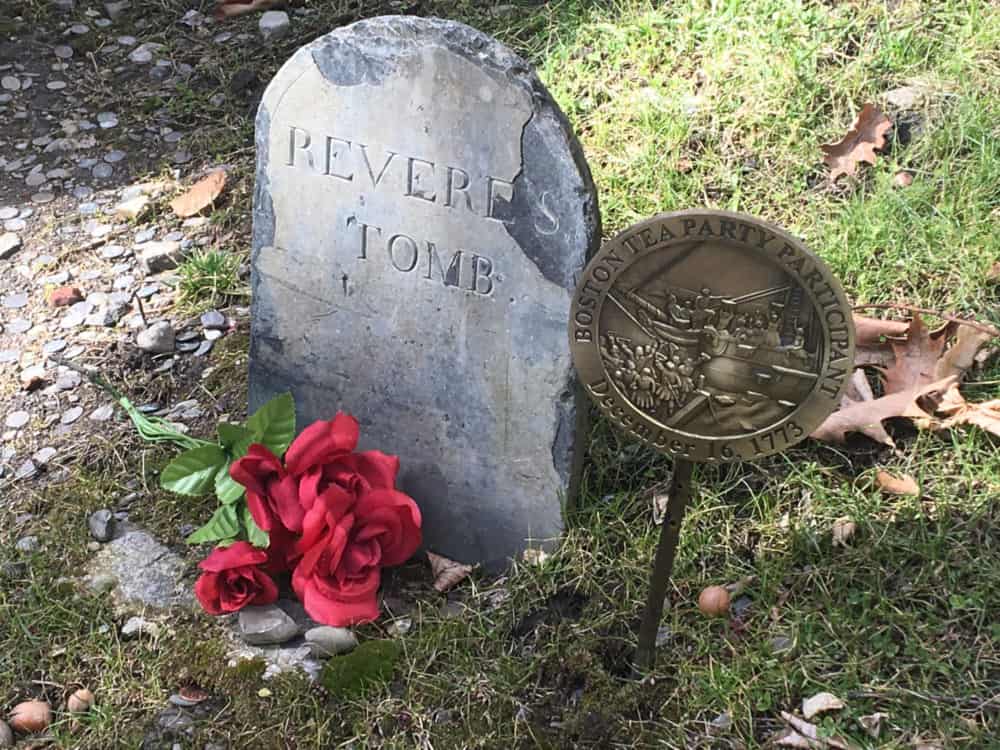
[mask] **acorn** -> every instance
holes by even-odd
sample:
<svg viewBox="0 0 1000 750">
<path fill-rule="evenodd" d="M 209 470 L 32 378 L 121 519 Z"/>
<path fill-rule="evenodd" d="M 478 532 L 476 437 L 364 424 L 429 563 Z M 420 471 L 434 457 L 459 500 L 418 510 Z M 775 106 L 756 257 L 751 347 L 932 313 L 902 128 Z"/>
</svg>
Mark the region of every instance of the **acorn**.
<svg viewBox="0 0 1000 750">
<path fill-rule="evenodd" d="M 69 712 L 78 714 L 85 713 L 91 709 L 95 702 L 94 694 L 87 688 L 82 688 L 75 691 L 67 700 L 67 708 Z"/>
<path fill-rule="evenodd" d="M 731 595 L 725 586 L 709 586 L 702 591 L 698 599 L 698 607 L 703 614 L 709 617 L 724 617 L 728 614 L 731 600 Z"/>
<path fill-rule="evenodd" d="M 913 181 L 913 176 L 910 172 L 904 171 L 899 171 L 893 175 L 893 184 L 897 187 L 901 188 L 910 186 Z"/>
<path fill-rule="evenodd" d="M 52 713 L 51 708 L 47 702 L 38 700 L 29 700 L 18 704 L 12 709 L 9 719 L 9 725 L 16 732 L 28 734 L 44 731 L 52 721 Z"/>
<path fill-rule="evenodd" d="M 14 747 L 14 739 L 13 732 L 9 725 L 0 719 L 0 748 L 10 748 Z"/>
</svg>

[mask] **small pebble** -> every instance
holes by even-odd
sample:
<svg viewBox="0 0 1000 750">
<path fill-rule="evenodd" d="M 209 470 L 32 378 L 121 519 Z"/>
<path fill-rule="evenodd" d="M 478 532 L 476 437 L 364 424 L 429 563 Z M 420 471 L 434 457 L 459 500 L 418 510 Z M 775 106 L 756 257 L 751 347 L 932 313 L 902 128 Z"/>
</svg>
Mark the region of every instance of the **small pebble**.
<svg viewBox="0 0 1000 750">
<path fill-rule="evenodd" d="M 47 355 L 58 353 L 66 349 L 67 343 L 65 339 L 54 339 L 45 343 L 42 348 L 43 352 Z"/>
<path fill-rule="evenodd" d="M 15 543 L 15 548 L 19 551 L 25 553 L 31 553 L 37 551 L 40 545 L 37 536 L 24 536 Z"/>
<path fill-rule="evenodd" d="M 5 424 L 8 428 L 15 429 L 19 429 L 25 426 L 30 420 L 30 413 L 26 411 L 20 410 L 8 414 L 5 420 Z"/>
<path fill-rule="evenodd" d="M 113 536 L 115 527 L 115 519 L 111 509 L 101 509 L 91 514 L 88 520 L 88 527 L 91 535 L 97 542 L 109 542 Z"/>
<path fill-rule="evenodd" d="M 19 309 L 25 307 L 28 302 L 28 295 L 25 293 L 15 293 L 4 296 L 2 302 L 4 307 L 10 309 Z"/>
<path fill-rule="evenodd" d="M 146 635 L 152 638 L 157 638 L 160 634 L 161 630 L 160 626 L 141 617 L 132 616 L 125 624 L 122 628 L 121 633 L 123 637 L 128 638 L 136 637 L 142 635 Z"/>
<path fill-rule="evenodd" d="M 110 420 L 114 413 L 114 409 L 112 405 L 104 405 L 95 410 L 89 415 L 89 419 L 92 421 L 102 422 Z"/>
<path fill-rule="evenodd" d="M 48 463 L 56 456 L 57 452 L 55 448 L 51 447 L 45 447 L 33 453 L 32 460 L 39 465 L 44 465 Z"/>
<path fill-rule="evenodd" d="M 83 413 L 83 408 L 78 406 L 69 409 L 62 414 L 60 420 L 61 424 L 66 425 L 72 424 L 78 420 Z"/>
</svg>

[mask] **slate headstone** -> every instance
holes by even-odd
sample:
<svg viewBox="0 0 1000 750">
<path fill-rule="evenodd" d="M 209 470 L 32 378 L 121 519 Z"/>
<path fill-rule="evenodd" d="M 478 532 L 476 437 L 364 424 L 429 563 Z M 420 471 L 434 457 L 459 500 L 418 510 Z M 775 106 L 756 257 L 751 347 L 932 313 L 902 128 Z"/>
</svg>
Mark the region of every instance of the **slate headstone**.
<svg viewBox="0 0 1000 750">
<path fill-rule="evenodd" d="M 335 31 L 298 50 L 269 84 L 257 114 L 250 409 L 289 389 L 297 402 L 299 428 L 344 409 L 362 423 L 362 448 L 375 448 L 401 456 L 400 487 L 416 499 L 423 513 L 425 546 L 455 559 L 495 566 L 561 533 L 563 504 L 572 500 L 582 449 L 581 413 L 568 344 L 568 319 L 574 279 L 600 241 L 596 192 L 581 149 L 561 111 L 525 61 L 493 39 L 463 24 L 441 20 L 394 16 L 366 20 Z"/>
</svg>

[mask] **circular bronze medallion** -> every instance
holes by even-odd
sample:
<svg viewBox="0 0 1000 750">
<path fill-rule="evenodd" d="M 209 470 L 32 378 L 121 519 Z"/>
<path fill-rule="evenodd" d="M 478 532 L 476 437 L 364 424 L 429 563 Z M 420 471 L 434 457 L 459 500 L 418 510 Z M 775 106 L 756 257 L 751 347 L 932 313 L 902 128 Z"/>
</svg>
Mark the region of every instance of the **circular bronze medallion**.
<svg viewBox="0 0 1000 750">
<path fill-rule="evenodd" d="M 584 389 L 618 427 L 655 448 L 692 461 L 712 462 L 753 459 L 780 451 L 808 436 L 837 406 L 853 367 L 854 334 L 851 311 L 841 286 L 822 261 L 801 242 L 774 225 L 738 213 L 693 210 L 662 214 L 633 226 L 605 244 L 588 265 L 576 291 L 571 312 L 570 337 L 574 361 Z"/>
</svg>

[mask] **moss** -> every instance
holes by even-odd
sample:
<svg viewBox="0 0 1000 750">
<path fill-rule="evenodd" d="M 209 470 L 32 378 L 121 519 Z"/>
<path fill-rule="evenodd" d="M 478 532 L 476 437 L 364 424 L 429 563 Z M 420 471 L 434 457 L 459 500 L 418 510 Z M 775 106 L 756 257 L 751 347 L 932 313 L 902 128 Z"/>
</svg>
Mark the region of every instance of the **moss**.
<svg viewBox="0 0 1000 750">
<path fill-rule="evenodd" d="M 365 642 L 349 654 L 332 659 L 324 668 L 320 676 L 320 682 L 332 696 L 344 698 L 359 697 L 373 686 L 388 683 L 403 652 L 398 642 L 386 640 L 374 640 Z"/>
</svg>

